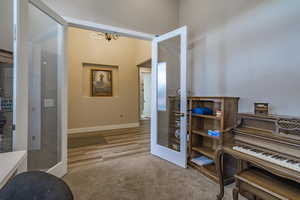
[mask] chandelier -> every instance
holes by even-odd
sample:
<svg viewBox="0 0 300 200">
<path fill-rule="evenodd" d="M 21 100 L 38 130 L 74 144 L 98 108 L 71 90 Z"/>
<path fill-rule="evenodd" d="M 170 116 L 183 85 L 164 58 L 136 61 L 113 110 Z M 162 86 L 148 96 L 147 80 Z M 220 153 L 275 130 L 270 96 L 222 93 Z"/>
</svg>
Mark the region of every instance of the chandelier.
<svg viewBox="0 0 300 200">
<path fill-rule="evenodd" d="M 113 40 L 117 40 L 119 37 L 119 35 L 114 33 L 105 33 L 105 38 L 109 43 L 113 38 Z"/>
<path fill-rule="evenodd" d="M 93 39 L 102 39 L 104 38 L 109 42 L 113 40 L 115 40 L 119 39 L 120 35 L 119 35 L 115 33 L 102 33 L 95 32 L 91 33 L 90 37 Z"/>
</svg>

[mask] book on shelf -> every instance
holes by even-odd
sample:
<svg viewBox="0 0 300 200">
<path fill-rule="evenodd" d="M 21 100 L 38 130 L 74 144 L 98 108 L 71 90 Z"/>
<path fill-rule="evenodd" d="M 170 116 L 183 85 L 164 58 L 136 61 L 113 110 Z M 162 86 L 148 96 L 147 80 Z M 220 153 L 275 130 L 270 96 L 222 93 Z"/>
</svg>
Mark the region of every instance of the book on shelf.
<svg viewBox="0 0 300 200">
<path fill-rule="evenodd" d="M 198 165 L 202 166 L 209 165 L 213 163 L 214 163 L 214 161 L 204 156 L 199 156 L 201 157 L 198 157 L 191 159 L 191 161 Z"/>
<path fill-rule="evenodd" d="M 208 135 L 215 137 L 219 137 L 220 135 L 221 134 L 219 130 L 208 130 Z"/>
</svg>

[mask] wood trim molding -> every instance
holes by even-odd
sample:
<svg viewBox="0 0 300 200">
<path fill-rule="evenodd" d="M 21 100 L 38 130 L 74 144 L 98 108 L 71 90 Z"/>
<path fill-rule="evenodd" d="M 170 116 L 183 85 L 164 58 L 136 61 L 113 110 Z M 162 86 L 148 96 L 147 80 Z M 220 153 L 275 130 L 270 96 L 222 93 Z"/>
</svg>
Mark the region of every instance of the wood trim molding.
<svg viewBox="0 0 300 200">
<path fill-rule="evenodd" d="M 92 127 L 88 127 L 80 128 L 70 129 L 68 130 L 68 134 L 73 134 L 77 133 L 90 132 L 99 131 L 112 130 L 116 129 L 131 128 L 139 127 L 140 124 L 138 122 L 136 123 L 119 124 L 109 125 L 98 126 Z"/>
<path fill-rule="evenodd" d="M 137 65 L 137 67 L 152 68 L 152 59 L 151 58 Z"/>
<path fill-rule="evenodd" d="M 90 63 L 83 62 L 82 65 L 84 67 L 94 67 L 109 68 L 117 68 L 118 70 L 119 66 L 117 65 L 108 65 L 104 64 Z"/>
<path fill-rule="evenodd" d="M 66 20 L 69 26 L 74 27 L 86 29 L 96 31 L 107 31 L 111 32 L 118 33 L 124 36 L 133 37 L 146 40 L 153 40 L 155 37 L 155 35 L 141 32 L 124 28 L 119 28 L 119 27 L 101 24 L 90 21 L 64 16 L 63 18 Z"/>
</svg>

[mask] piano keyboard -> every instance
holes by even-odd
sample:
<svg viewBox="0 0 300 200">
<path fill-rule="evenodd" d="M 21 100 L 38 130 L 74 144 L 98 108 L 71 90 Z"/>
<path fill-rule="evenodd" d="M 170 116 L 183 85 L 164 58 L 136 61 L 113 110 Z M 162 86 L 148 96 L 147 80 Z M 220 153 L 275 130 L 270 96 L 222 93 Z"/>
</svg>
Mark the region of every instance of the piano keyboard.
<svg viewBox="0 0 300 200">
<path fill-rule="evenodd" d="M 250 155 L 258 158 L 264 160 L 268 161 L 293 170 L 300 172 L 300 164 L 298 161 L 292 160 L 289 159 L 279 155 L 276 155 L 268 153 L 265 152 L 251 147 L 241 146 L 234 146 L 233 149 L 234 150 Z"/>
</svg>

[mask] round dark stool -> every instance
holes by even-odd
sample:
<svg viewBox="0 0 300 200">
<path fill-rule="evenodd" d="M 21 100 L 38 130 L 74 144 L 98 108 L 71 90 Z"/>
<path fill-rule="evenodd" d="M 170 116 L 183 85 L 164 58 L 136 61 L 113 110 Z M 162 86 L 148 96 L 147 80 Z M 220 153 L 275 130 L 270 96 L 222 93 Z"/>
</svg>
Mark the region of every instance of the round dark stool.
<svg viewBox="0 0 300 200">
<path fill-rule="evenodd" d="M 0 191 L 0 200 L 73 200 L 73 195 L 70 189 L 64 181 L 50 174 L 44 172 L 38 171 L 31 171 L 29 172 L 22 173 L 16 176 L 5 185 Z"/>
</svg>

